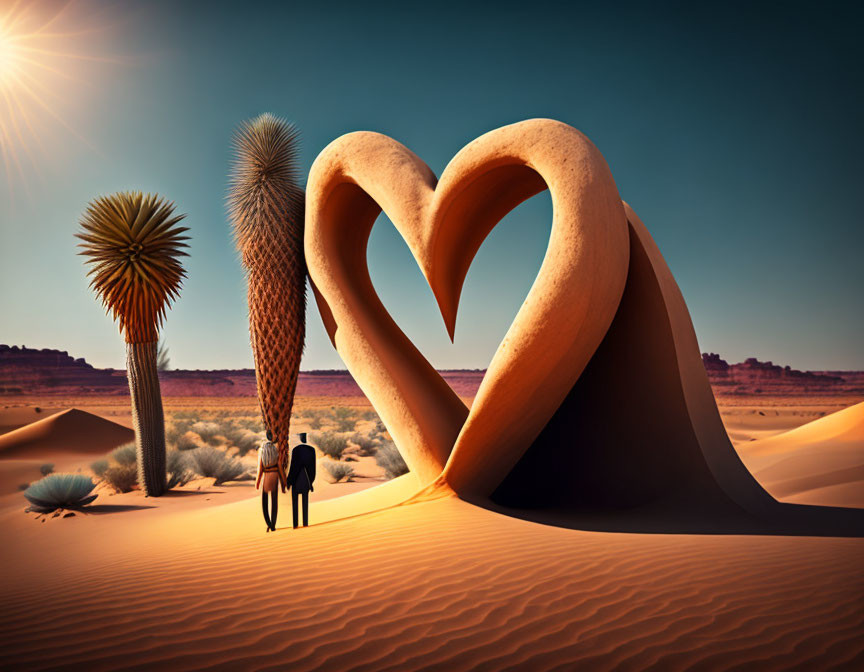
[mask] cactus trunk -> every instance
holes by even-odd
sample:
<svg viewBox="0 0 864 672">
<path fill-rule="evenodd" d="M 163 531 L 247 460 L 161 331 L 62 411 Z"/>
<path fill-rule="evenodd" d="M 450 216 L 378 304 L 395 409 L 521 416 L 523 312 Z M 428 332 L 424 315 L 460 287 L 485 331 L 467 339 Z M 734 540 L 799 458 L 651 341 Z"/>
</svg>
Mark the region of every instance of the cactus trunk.
<svg viewBox="0 0 864 672">
<path fill-rule="evenodd" d="M 136 440 L 139 485 L 148 496 L 156 497 L 164 493 L 166 482 L 166 456 L 164 418 L 159 381 L 157 371 L 157 341 L 140 343 L 127 343 L 127 373 L 132 403 L 132 416 Z"/>
<path fill-rule="evenodd" d="M 292 409 L 305 338 L 305 267 L 302 254 L 302 236 L 294 236 L 279 249 L 247 250 L 246 258 L 248 266 L 248 294 L 251 342 L 254 356 L 259 399 L 265 425 L 272 430 L 276 441 L 283 447 L 288 443 Z M 291 231 L 293 223 L 287 223 L 286 230 Z"/>
</svg>

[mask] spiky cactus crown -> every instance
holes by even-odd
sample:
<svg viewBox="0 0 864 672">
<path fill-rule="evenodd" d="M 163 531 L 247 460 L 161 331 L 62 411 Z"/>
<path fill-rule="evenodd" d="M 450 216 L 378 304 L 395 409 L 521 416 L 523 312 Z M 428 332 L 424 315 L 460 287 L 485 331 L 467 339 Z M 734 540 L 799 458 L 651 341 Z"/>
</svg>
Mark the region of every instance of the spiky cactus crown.
<svg viewBox="0 0 864 672">
<path fill-rule="evenodd" d="M 94 289 L 108 312 L 116 319 L 128 343 L 144 343 L 157 340 L 158 331 L 170 302 L 178 297 L 185 271 L 179 260 L 185 253 L 188 228 L 177 225 L 186 215 L 174 215 L 174 205 L 155 195 L 138 192 L 120 192 L 109 196 L 97 198 L 90 203 L 80 222 L 82 231 L 75 236 L 84 242 L 79 245 L 89 267 L 90 286 Z"/>
<path fill-rule="evenodd" d="M 300 174 L 298 159 L 298 131 L 293 125 L 271 114 L 263 114 L 239 127 L 234 139 L 235 154 L 228 200 L 230 215 L 237 247 L 245 255 L 251 246 L 266 245 L 280 245 L 287 239 L 283 228 L 302 224 L 303 191 L 298 186 Z"/>
</svg>

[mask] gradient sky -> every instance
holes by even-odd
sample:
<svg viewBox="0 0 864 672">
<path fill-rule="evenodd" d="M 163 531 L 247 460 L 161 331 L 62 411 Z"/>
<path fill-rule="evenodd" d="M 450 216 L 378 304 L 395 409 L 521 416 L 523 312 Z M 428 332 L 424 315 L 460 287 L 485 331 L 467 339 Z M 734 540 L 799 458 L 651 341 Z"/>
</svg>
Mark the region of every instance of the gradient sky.
<svg viewBox="0 0 864 672">
<path fill-rule="evenodd" d="M 547 4 L 535 1 L 473 8 L 461 3 L 313 3 L 76 3 L 64 9 L 94 29 L 81 48 L 109 61 L 71 61 L 80 85 L 65 89 L 57 107 L 66 127 L 40 116 L 42 147 L 0 181 L 0 342 L 64 349 L 98 366 L 124 366 L 124 342 L 88 288 L 72 235 L 87 201 L 97 195 L 130 188 L 160 192 L 187 214 L 192 237 L 188 280 L 162 331 L 175 368 L 251 367 L 243 273 L 231 241 L 224 204 L 232 132 L 238 123 L 266 110 L 293 120 L 301 129 L 304 171 L 331 140 L 348 131 L 374 129 L 411 147 L 438 174 L 464 144 L 495 127 L 533 117 L 557 118 L 584 131 L 606 156 L 623 198 L 635 208 L 657 241 L 688 302 L 702 350 L 719 352 L 730 362 L 753 356 L 804 369 L 864 369 L 864 233 L 857 202 L 864 179 L 862 14 L 849 3 L 638 3 Z M 450 344 L 430 291 L 400 237 L 384 218 L 375 224 L 368 253 L 373 282 L 400 326 L 438 368 L 485 368 L 537 273 L 548 238 L 552 205 L 546 192 L 517 208 L 498 226 L 481 249 L 467 277 L 454 344 Z M 345 368 L 327 339 L 314 303 L 310 302 L 304 368 Z"/>
</svg>

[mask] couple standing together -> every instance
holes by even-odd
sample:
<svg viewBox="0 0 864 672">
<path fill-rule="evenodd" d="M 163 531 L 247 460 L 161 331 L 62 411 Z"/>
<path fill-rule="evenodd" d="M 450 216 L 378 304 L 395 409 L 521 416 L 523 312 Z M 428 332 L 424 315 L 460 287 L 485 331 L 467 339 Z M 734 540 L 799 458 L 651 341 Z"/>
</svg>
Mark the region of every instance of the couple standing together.
<svg viewBox="0 0 864 672">
<path fill-rule="evenodd" d="M 315 449 L 306 443 L 306 432 L 299 434 L 300 442 L 290 453 L 290 462 L 286 476 L 285 466 L 288 461 L 288 450 L 280 451 L 273 442 L 272 432 L 267 429 L 266 438 L 258 450 L 258 466 L 256 480 L 256 489 L 262 488 L 262 509 L 268 532 L 275 529 L 278 510 L 278 488 L 284 493 L 289 487 L 292 491 L 293 528 L 298 528 L 299 499 L 302 499 L 303 517 L 303 525 L 308 527 L 308 502 L 309 492 L 314 490 L 313 485 L 316 473 L 316 458 Z M 268 515 L 268 493 L 271 499 Z"/>
</svg>

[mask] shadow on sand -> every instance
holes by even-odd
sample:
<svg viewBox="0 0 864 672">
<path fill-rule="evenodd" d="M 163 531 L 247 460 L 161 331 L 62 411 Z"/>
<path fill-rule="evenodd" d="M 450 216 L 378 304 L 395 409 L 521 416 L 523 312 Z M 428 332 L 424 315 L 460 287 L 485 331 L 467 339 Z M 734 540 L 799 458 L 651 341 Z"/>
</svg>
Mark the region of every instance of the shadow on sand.
<svg viewBox="0 0 864 672">
<path fill-rule="evenodd" d="M 781 536 L 847 537 L 858 538 L 864 537 L 864 510 L 845 508 L 776 503 L 776 510 L 764 515 L 753 514 L 733 505 L 722 511 L 713 508 L 706 510 L 687 505 L 679 508 L 670 504 L 637 507 L 629 509 L 593 509 L 588 508 L 560 509 L 552 508 L 518 509 L 500 505 L 488 500 L 466 498 L 470 503 L 500 514 L 545 525 L 587 531 L 650 534 L 754 535 Z"/>
<path fill-rule="evenodd" d="M 77 512 L 86 515 L 94 514 L 95 515 L 101 515 L 124 512 L 149 509 L 155 508 L 154 506 L 140 505 L 123 505 L 101 504 L 85 506 L 80 509 L 72 509 Z"/>
<path fill-rule="evenodd" d="M 219 494 L 223 491 L 217 490 L 209 490 L 168 490 L 161 495 L 162 498 L 180 498 L 192 496 L 205 495 Z"/>
</svg>

